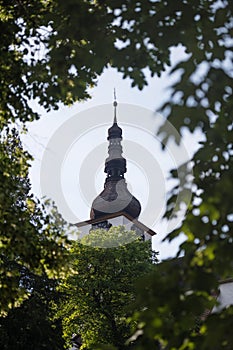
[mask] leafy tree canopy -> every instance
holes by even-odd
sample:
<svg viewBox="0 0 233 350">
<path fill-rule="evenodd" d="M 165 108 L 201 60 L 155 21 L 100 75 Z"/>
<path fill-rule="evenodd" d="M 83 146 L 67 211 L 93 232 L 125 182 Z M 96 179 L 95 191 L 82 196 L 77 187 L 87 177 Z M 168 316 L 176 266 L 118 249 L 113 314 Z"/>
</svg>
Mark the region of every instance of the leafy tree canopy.
<svg viewBox="0 0 233 350">
<path fill-rule="evenodd" d="M 62 283 L 60 289 L 63 292 L 64 298 L 60 304 L 57 315 L 63 320 L 63 324 L 67 339 L 70 341 L 72 333 L 81 334 L 83 341 L 83 346 L 91 349 L 97 348 L 98 344 L 104 344 L 110 348 L 110 344 L 124 350 L 126 341 L 135 327 L 134 322 L 129 322 L 128 318 L 133 315 L 135 297 L 136 299 L 135 283 L 139 278 L 149 273 L 153 267 L 152 261 L 156 259 L 156 254 L 151 252 L 150 242 L 142 242 L 140 238 L 132 231 L 126 231 L 124 227 L 113 227 L 108 231 L 101 229 L 93 231 L 80 241 L 74 242 L 70 250 L 71 266 L 70 272 Z M 126 243 L 125 239 L 130 239 L 130 243 Z M 117 246 L 114 244 L 118 242 Z"/>
<path fill-rule="evenodd" d="M 21 282 L 22 274 L 22 270 L 24 267 L 37 274 L 46 273 L 53 276 L 57 276 L 65 257 L 65 247 L 67 242 L 66 233 L 66 226 L 61 217 L 53 209 L 53 215 L 49 215 L 44 206 L 41 205 L 35 200 L 30 192 L 30 185 L 28 177 L 28 160 L 30 157 L 22 148 L 17 132 L 13 129 L 8 131 L 6 135 L 2 137 L 0 144 L 0 285 L 1 289 L 0 298 L 1 312 L 5 312 L 9 308 L 19 303 L 29 294 L 30 289 L 25 288 Z"/>
<path fill-rule="evenodd" d="M 146 67 L 153 74 L 160 75 L 170 63 L 170 50 L 172 46 L 183 45 L 190 57 L 174 70 L 183 70 L 183 79 L 175 90 L 183 92 L 183 100 L 189 104 L 194 100 L 203 101 L 199 108 L 205 108 L 207 101 L 206 94 L 211 90 L 209 103 L 213 112 L 231 91 L 230 78 L 225 65 L 231 60 L 232 10 L 231 1 L 185 0 L 176 2 L 171 0 L 161 1 L 146 0 L 140 1 L 103 0 L 86 1 L 69 0 L 65 2 L 61 0 L 37 1 L 26 0 L 22 1 L 10 1 L 0 0 L 1 30 L 1 43 L 1 123 L 18 118 L 23 121 L 31 120 L 38 116 L 31 110 L 29 101 L 35 99 L 48 110 L 52 108 L 58 108 L 60 101 L 70 104 L 77 100 L 88 97 L 87 88 L 97 83 L 97 78 L 109 64 L 123 74 L 124 78 L 129 77 L 132 81 L 132 85 L 141 88 L 147 84 Z M 201 65 L 205 65 L 206 71 L 199 83 L 193 83 L 193 75 Z M 174 115 L 181 113 L 181 107 L 178 111 L 174 110 Z M 213 89 L 216 81 L 219 85 L 218 89 Z M 206 116 L 202 122 L 205 124 Z"/>
<path fill-rule="evenodd" d="M 64 341 L 62 337 L 61 322 L 60 320 L 52 321 L 52 310 L 51 305 L 54 301 L 58 302 L 59 294 L 56 290 L 57 284 L 57 280 L 49 279 L 45 273 L 39 276 L 34 274 L 29 270 L 25 268 L 21 268 L 21 286 L 30 291 L 30 296 L 20 304 L 21 305 L 11 309 L 5 317 L 4 316 L 0 317 L 0 346 L 2 350 L 44 350 L 48 349 L 55 350 L 59 350 L 64 349 Z"/>
<path fill-rule="evenodd" d="M 169 240 L 184 232 L 188 240 L 179 248 L 184 257 L 178 271 L 174 264 L 161 265 L 162 275 L 156 274 L 156 285 L 161 287 L 165 294 L 156 293 L 154 288 L 150 291 L 142 291 L 141 305 L 145 311 L 136 315 L 137 322 L 143 321 L 135 346 L 145 347 L 152 342 L 154 348 L 193 349 L 232 349 L 231 332 L 226 333 L 233 313 L 230 308 L 209 317 L 200 327 L 199 338 L 193 331 L 190 314 L 212 305 L 211 291 L 216 288 L 218 279 L 232 275 L 232 226 L 233 218 L 231 193 L 232 183 L 232 86 L 233 66 L 232 39 L 233 25 L 232 4 L 231 0 L 213 1 L 207 0 L 125 1 L 113 0 L 97 1 L 56 0 L 44 1 L 8 1 L 0 0 L 1 36 L 0 75 L 1 79 L 0 118 L 1 127 L 13 120 L 28 121 L 38 117 L 30 107 L 30 100 L 35 99 L 47 109 L 58 108 L 60 102 L 67 104 L 88 97 L 87 88 L 96 83 L 97 78 L 109 64 L 132 80 L 132 84 L 141 88 L 146 85 L 147 72 L 158 75 L 170 64 L 170 51 L 173 46 L 183 45 L 188 55 L 170 73 L 180 73 L 180 78 L 173 86 L 171 99 L 161 107 L 161 111 L 180 132 L 187 127 L 191 132 L 199 128 L 205 136 L 205 140 L 192 160 L 195 186 L 191 187 L 193 197 L 186 220 L 180 229 L 169 235 Z M 176 205 L 174 195 L 177 190 L 186 190 L 187 185 L 184 180 L 171 194 L 168 209 Z M 160 129 L 160 136 L 166 142 L 170 135 L 166 125 Z M 150 283 L 155 283 L 155 276 Z"/>
</svg>

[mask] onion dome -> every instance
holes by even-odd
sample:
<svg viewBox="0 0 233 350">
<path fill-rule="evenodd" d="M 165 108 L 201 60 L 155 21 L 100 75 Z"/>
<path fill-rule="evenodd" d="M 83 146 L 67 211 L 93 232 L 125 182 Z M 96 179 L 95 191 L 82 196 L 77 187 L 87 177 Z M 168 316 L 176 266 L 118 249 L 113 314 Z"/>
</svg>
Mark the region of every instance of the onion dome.
<svg viewBox="0 0 233 350">
<path fill-rule="evenodd" d="M 114 101 L 115 112 L 113 125 L 108 130 L 108 136 L 107 138 L 109 142 L 108 153 L 108 157 L 105 162 L 105 168 L 104 170 L 107 175 L 105 182 L 104 189 L 92 203 L 91 214 L 91 219 L 95 219 L 103 217 L 107 215 L 122 212 L 127 214 L 133 218 L 138 218 L 141 211 L 141 206 L 139 201 L 129 192 L 124 176 L 127 170 L 126 165 L 126 161 L 122 154 L 122 148 L 121 144 L 122 136 L 122 129 L 117 125 L 116 110 L 117 102 Z"/>
<path fill-rule="evenodd" d="M 140 214 L 141 210 L 141 206 L 139 201 L 131 194 L 127 188 L 127 185 L 125 179 L 118 180 L 108 179 L 107 177 L 105 184 L 104 189 L 96 198 L 92 203 L 91 214 L 91 219 L 96 219 L 111 214 L 120 213 L 120 212 L 128 214 L 131 217 L 136 219 Z"/>
</svg>

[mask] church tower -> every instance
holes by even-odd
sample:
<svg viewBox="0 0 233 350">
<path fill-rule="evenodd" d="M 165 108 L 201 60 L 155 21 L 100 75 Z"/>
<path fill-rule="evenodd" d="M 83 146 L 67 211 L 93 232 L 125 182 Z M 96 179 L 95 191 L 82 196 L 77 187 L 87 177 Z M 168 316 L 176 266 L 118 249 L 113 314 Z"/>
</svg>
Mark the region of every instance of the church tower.
<svg viewBox="0 0 233 350">
<path fill-rule="evenodd" d="M 90 220 L 82 222 L 76 224 L 80 231 L 82 236 L 89 233 L 90 229 L 96 229 L 101 228 L 108 229 L 112 226 L 124 225 L 127 230 L 134 230 L 144 239 L 149 239 L 156 233 L 150 229 L 138 220 L 141 210 L 141 204 L 128 190 L 126 181 L 124 175 L 127 171 L 127 164 L 125 159 L 122 154 L 123 152 L 121 143 L 122 139 L 122 130 L 119 126 L 117 120 L 117 103 L 116 98 L 113 104 L 114 108 L 114 116 L 113 125 L 108 130 L 108 135 L 107 139 L 109 143 L 108 150 L 108 156 L 105 161 L 105 165 L 104 172 L 106 173 L 106 177 L 103 191 L 93 200 L 90 213 Z"/>
<path fill-rule="evenodd" d="M 104 170 L 107 175 L 105 180 L 104 189 L 93 202 L 90 215 L 91 219 L 97 219 L 113 213 L 124 213 L 134 219 L 139 217 L 141 210 L 140 202 L 129 192 L 124 175 L 127 171 L 125 158 L 122 155 L 122 148 L 121 144 L 122 138 L 122 129 L 118 126 L 117 121 L 116 112 L 117 102 L 114 100 L 114 121 L 112 126 L 108 130 L 108 135 L 107 140 L 109 141 L 108 152 L 108 156 L 105 162 L 105 168 Z"/>
</svg>

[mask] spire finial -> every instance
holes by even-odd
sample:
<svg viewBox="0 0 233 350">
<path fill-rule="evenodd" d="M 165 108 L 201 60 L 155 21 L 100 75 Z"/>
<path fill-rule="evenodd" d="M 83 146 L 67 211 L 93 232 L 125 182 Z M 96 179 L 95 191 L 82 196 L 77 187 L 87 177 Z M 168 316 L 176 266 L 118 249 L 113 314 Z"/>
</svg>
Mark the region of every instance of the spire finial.
<svg viewBox="0 0 233 350">
<path fill-rule="evenodd" d="M 116 90 L 114 87 L 114 100 L 113 104 L 114 108 L 114 124 L 117 124 L 117 120 L 116 111 L 117 105 L 116 94 Z"/>
</svg>

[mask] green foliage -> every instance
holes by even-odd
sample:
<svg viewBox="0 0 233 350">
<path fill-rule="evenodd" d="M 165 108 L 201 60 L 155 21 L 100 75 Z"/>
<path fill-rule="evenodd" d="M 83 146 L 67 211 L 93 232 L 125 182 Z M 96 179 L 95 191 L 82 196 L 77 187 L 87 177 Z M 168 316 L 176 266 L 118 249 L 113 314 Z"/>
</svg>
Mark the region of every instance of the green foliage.
<svg viewBox="0 0 233 350">
<path fill-rule="evenodd" d="M 202 0 L 182 1 L 177 2 L 172 0 L 163 1 L 142 0 L 126 2 L 119 0 L 106 0 L 86 1 L 69 0 L 65 2 L 61 0 L 39 1 L 0 1 L 1 36 L 0 74 L 1 80 L 1 125 L 17 118 L 24 122 L 39 117 L 30 107 L 29 101 L 33 99 L 48 110 L 52 108 L 58 108 L 60 102 L 70 104 L 79 99 L 88 98 L 87 88 L 95 84 L 99 75 L 110 65 L 132 80 L 132 85 L 141 89 L 147 84 L 145 68 L 149 69 L 151 75 L 160 75 L 170 64 L 170 48 L 182 44 L 190 55 L 188 60 L 174 69 L 183 71 L 183 78 L 174 90 L 183 93 L 183 100 L 187 101 L 190 94 L 196 102 L 205 101 L 206 94 L 211 94 L 213 103 L 211 108 L 215 109 L 215 101 L 228 94 L 231 86 L 229 76 L 220 64 L 226 56 L 226 46 L 229 53 L 232 44 L 227 41 L 232 36 L 231 16 L 231 1 L 222 1 L 222 5 L 217 5 L 217 1 Z M 202 62 L 206 62 L 210 69 L 205 84 L 201 81 L 197 90 L 189 78 Z M 188 115 L 179 102 L 179 112 L 174 109 L 173 120 L 181 111 L 185 118 L 189 118 L 196 113 L 195 108 L 190 108 Z M 215 89 L 212 82 L 221 82 L 224 78 L 224 84 Z M 199 111 L 205 111 L 205 105 L 199 104 Z M 207 119 L 206 115 L 202 123 Z"/>
<path fill-rule="evenodd" d="M 19 307 L 14 308 L 9 311 L 6 317 L 0 317 L 0 346 L 2 350 L 44 350 L 48 349 L 55 350 L 59 350 L 64 349 L 64 342 L 62 338 L 61 325 L 61 321 L 53 322 L 51 320 L 51 310 L 50 303 L 59 300 L 59 293 L 56 291 L 57 281 L 49 279 L 46 275 L 38 276 L 34 275 L 28 270 L 24 268 L 19 268 L 20 276 L 20 284 L 30 291 L 30 295 L 28 299 L 23 302 Z"/>
<path fill-rule="evenodd" d="M 233 24 L 232 3 L 228 1 L 217 2 L 211 1 L 179 1 L 179 7 L 175 1 L 179 15 L 179 22 L 168 17 L 170 11 L 167 7 L 168 27 L 173 24 L 174 33 L 177 37 L 177 44 L 181 42 L 189 56 L 174 67 L 170 74 L 181 72 L 180 78 L 172 87 L 172 97 L 161 107 L 161 111 L 182 135 L 185 128 L 192 132 L 198 130 L 204 134 L 205 138 L 192 160 L 194 183 L 191 188 L 186 179 L 180 179 L 179 185 L 171 191 L 166 216 L 170 216 L 171 211 L 177 207 L 176 199 L 179 191 L 186 192 L 189 188 L 193 193 L 192 200 L 188 207 L 188 213 L 181 227 L 169 234 L 166 239 L 171 241 L 182 233 L 186 235 L 186 241 L 181 244 L 177 256 L 182 258 L 162 262 L 158 267 L 156 272 L 143 282 L 149 287 L 145 290 L 139 286 L 139 303 L 144 311 L 135 315 L 139 326 L 134 335 L 135 340 L 135 349 L 204 349 L 232 349 L 232 335 L 228 330 L 232 313 L 232 307 L 212 314 L 206 318 L 201 316 L 207 310 L 211 311 L 216 302 L 219 280 L 232 276 L 232 254 L 233 246 L 232 231 L 233 227 L 232 196 L 232 158 L 233 154 L 232 133 L 233 120 L 232 115 L 232 81 L 233 67 L 232 36 Z M 171 136 L 166 123 L 158 131 L 165 145 Z M 176 178 L 177 172 L 172 170 L 171 177 Z M 169 46 L 170 38 L 166 37 L 165 45 Z M 190 167 L 190 164 L 182 164 L 183 168 Z"/>
<path fill-rule="evenodd" d="M 63 324 L 67 339 L 70 340 L 72 333 L 82 334 L 84 344 L 89 349 L 98 348 L 98 344 L 104 344 L 110 348 L 110 344 L 124 350 L 126 341 L 135 326 L 133 322 L 127 321 L 135 309 L 133 305 L 135 301 L 135 283 L 138 278 L 148 273 L 153 268 L 150 242 L 143 243 L 134 232 L 128 232 L 122 227 L 113 227 L 108 231 L 101 229 L 93 231 L 80 241 L 74 242 L 70 251 L 72 261 L 70 273 L 62 283 L 61 290 L 64 294 L 64 299 L 59 307 L 58 316 L 63 319 Z M 126 244 L 124 242 L 116 247 L 111 246 L 112 242 L 121 242 L 123 236 L 128 238 L 131 237 L 131 243 Z M 105 249 L 100 246 L 96 247 L 96 242 L 104 244 Z"/>
<path fill-rule="evenodd" d="M 55 209 L 53 215 L 49 215 L 47 211 L 33 197 L 30 193 L 30 186 L 28 178 L 28 162 L 30 158 L 27 152 L 23 151 L 17 132 L 13 129 L 12 131 L 8 131 L 3 135 L 0 144 L 0 286 L 1 290 L 0 297 L 1 312 L 6 312 L 8 308 L 18 304 L 28 295 L 28 291 L 20 284 L 20 268 L 24 267 L 37 274 L 45 273 L 53 275 L 58 275 L 61 263 L 65 257 L 65 246 L 67 240 L 65 231 L 66 227 L 61 217 L 55 215 Z"/>
<path fill-rule="evenodd" d="M 179 259 L 173 259 L 163 262 L 156 266 L 156 270 L 140 283 L 138 287 L 138 303 L 144 311 L 134 316 L 138 324 L 138 329 L 134 336 L 136 339 L 134 349 L 140 350 L 145 348 L 162 349 L 205 349 L 200 341 L 199 326 L 204 324 L 204 320 L 202 316 L 206 310 L 211 310 L 216 302 L 215 296 L 211 295 L 211 291 L 217 290 L 218 286 L 217 280 L 208 266 L 202 267 L 195 265 L 188 265 L 188 260 L 186 257 Z M 141 287 L 146 285 L 146 288 Z"/>
<path fill-rule="evenodd" d="M 167 1 L 140 0 L 136 1 L 104 0 L 87 1 L 67 0 L 10 1 L 0 0 L 0 15 L 1 43 L 0 66 L 1 89 L 0 94 L 0 125 L 1 129 L 10 121 L 20 120 L 24 122 L 39 117 L 30 107 L 30 100 L 35 99 L 47 110 L 59 107 L 60 102 L 67 104 L 88 97 L 87 88 L 96 83 L 98 77 L 109 64 L 131 80 L 133 85 L 141 89 L 147 84 L 146 71 L 159 76 L 170 63 L 170 49 L 181 44 L 189 55 L 175 66 L 170 74 L 180 74 L 180 79 L 173 85 L 171 98 L 161 108 L 161 112 L 182 133 L 185 127 L 192 132 L 198 129 L 205 135 L 205 140 L 192 161 L 194 174 L 193 199 L 189 206 L 189 213 L 181 228 L 171 233 L 166 239 L 172 240 L 183 232 L 188 239 L 181 245 L 179 254 L 183 255 L 182 263 L 177 265 L 172 261 L 161 264 L 151 277 L 142 282 L 146 288 L 139 287 L 138 308 L 143 311 L 135 313 L 135 322 L 140 323 L 133 337 L 135 348 L 196 349 L 231 349 L 232 337 L 230 330 L 231 308 L 211 316 L 201 322 L 199 332 L 195 331 L 195 320 L 205 308 L 211 307 L 214 301 L 210 293 L 217 288 L 218 279 L 232 275 L 232 225 L 233 221 L 232 202 L 232 100 L 232 85 L 233 67 L 232 38 L 233 26 L 232 1 L 189 0 Z M 1 142 L 0 162 L 1 180 L 0 202 L 1 218 L 0 226 L 1 240 L 1 299 L 4 311 L 19 298 L 23 289 L 19 289 L 19 276 L 13 267 L 16 262 L 38 271 L 45 269 L 53 262 L 54 251 L 58 253 L 59 237 L 55 222 L 42 214 L 37 204 L 29 195 L 29 186 L 26 179 L 27 167 L 27 155 L 10 140 Z M 86 339 L 101 340 L 105 336 L 118 347 L 114 333 L 106 324 L 107 315 L 101 313 L 98 319 L 95 296 L 90 293 L 91 283 L 98 283 L 94 278 L 88 279 L 82 288 L 75 284 L 80 275 L 70 275 L 66 284 L 71 288 L 71 302 L 65 301 L 67 329 L 73 324 L 79 331 L 83 323 Z M 178 207 L 175 202 L 177 191 L 186 191 L 190 187 L 183 178 L 178 187 L 172 190 L 168 203 L 168 210 Z M 127 301 L 122 307 L 123 322 L 119 311 L 116 307 L 117 323 L 125 337 L 130 333 L 124 322 L 127 306 Z M 109 264 L 106 263 L 97 276 L 105 287 L 104 278 L 111 284 Z M 83 314 L 81 323 L 79 304 L 82 296 L 86 297 L 87 309 L 92 311 L 93 318 Z M 110 253 L 111 249 L 94 248 L 82 245 L 89 259 L 92 252 Z M 161 139 L 166 143 L 170 135 L 166 123 L 160 130 Z M 77 255 L 78 266 L 87 268 L 83 272 L 92 273 L 91 267 Z M 100 338 L 89 330 L 88 323 L 92 324 L 97 319 L 94 329 L 98 329 Z M 72 248 L 75 254 L 82 247 L 78 244 Z M 80 291 L 80 300 L 75 291 L 74 284 Z"/>
</svg>

